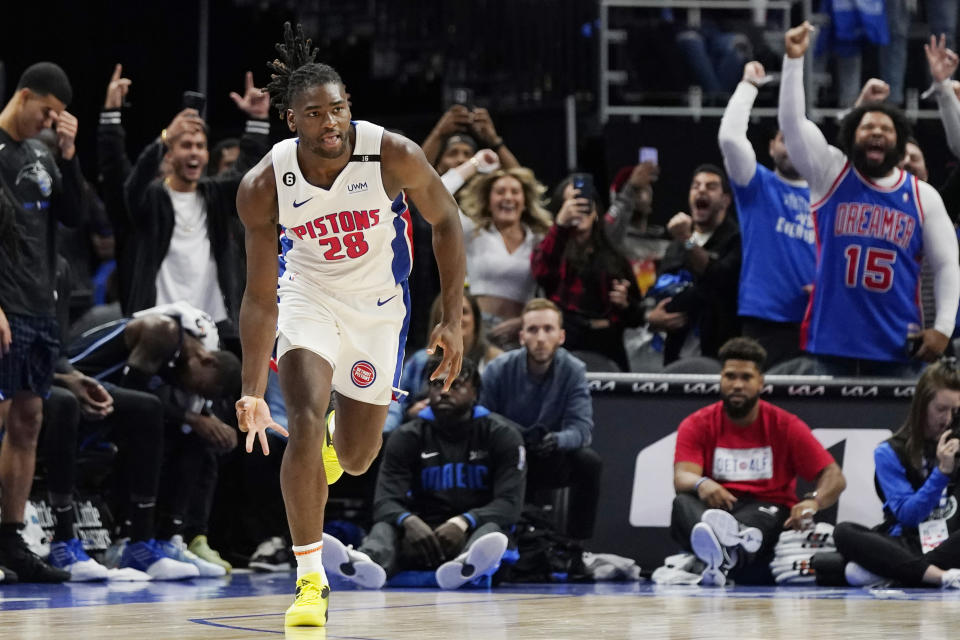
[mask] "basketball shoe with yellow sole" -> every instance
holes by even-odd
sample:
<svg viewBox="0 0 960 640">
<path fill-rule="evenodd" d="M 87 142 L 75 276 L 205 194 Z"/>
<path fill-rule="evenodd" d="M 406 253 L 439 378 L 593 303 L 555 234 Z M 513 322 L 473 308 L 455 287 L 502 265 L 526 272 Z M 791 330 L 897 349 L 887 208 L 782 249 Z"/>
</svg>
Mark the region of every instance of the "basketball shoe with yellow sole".
<svg viewBox="0 0 960 640">
<path fill-rule="evenodd" d="M 290 627 L 324 627 L 327 620 L 330 589 L 325 575 L 321 572 L 311 572 L 297 579 L 295 602 L 287 610 L 285 614 L 285 626 Z"/>
<path fill-rule="evenodd" d="M 324 441 L 322 452 L 322 457 L 328 485 L 332 485 L 342 476 L 343 470 L 340 464 L 333 446 L 333 436 L 335 428 L 335 411 L 331 411 L 326 418 L 326 425 Z"/>
</svg>

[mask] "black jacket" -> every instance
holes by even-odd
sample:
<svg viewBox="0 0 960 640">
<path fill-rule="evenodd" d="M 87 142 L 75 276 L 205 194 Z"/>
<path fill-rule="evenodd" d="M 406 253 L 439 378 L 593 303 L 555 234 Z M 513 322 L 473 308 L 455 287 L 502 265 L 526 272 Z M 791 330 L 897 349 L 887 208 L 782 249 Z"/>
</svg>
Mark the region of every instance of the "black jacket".
<svg viewBox="0 0 960 640">
<path fill-rule="evenodd" d="M 169 248 L 174 225 L 173 205 L 158 175 L 165 150 L 159 139 L 148 145 L 131 168 L 125 149 L 125 132 L 121 124 L 105 124 L 102 118 L 98 131 L 99 166 L 103 197 L 116 236 L 120 301 L 125 316 L 156 305 L 156 277 Z M 197 189 L 206 204 L 208 234 L 218 273 L 218 282 L 233 331 L 237 331 L 239 310 L 245 284 L 245 256 L 242 225 L 236 213 L 236 196 L 243 174 L 258 162 L 269 149 L 269 136 L 261 133 L 250 133 L 249 128 L 240 141 L 240 153 L 234 169 L 220 176 L 200 179 Z"/>
<path fill-rule="evenodd" d="M 478 405 L 465 439 L 453 439 L 436 427 L 429 409 L 424 410 L 419 417 L 395 430 L 388 439 L 377 481 L 374 504 L 374 521 L 399 525 L 407 515 L 417 515 L 430 525 L 436 526 L 456 515 L 463 515 L 474 528 L 491 521 L 506 529 L 517 523 L 523 506 L 526 478 L 525 450 L 519 428 L 515 423 Z"/>
<path fill-rule="evenodd" d="M 738 314 L 738 292 L 740 268 L 742 259 L 742 242 L 738 226 L 729 212 L 703 247 L 711 256 L 704 273 L 693 276 L 693 285 L 671 301 L 668 310 L 687 311 L 690 323 L 684 329 L 668 334 L 664 350 L 664 365 L 679 358 L 680 351 L 690 330 L 698 327 L 702 355 L 716 358 L 720 347 L 729 339 L 741 335 Z M 669 245 L 661 262 L 660 273 L 675 273 L 685 268 L 687 250 L 683 241 L 674 241 Z"/>
</svg>

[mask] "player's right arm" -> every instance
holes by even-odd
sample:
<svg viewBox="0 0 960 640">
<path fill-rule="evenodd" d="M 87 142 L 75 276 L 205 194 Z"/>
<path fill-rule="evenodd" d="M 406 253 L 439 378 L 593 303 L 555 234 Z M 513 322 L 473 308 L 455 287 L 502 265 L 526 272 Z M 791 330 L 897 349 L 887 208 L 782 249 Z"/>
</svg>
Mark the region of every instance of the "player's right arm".
<svg viewBox="0 0 960 640">
<path fill-rule="evenodd" d="M 245 229 L 245 243 L 247 258 L 247 279 L 239 316 L 239 327 L 243 357 L 241 397 L 236 406 L 240 430 L 247 432 L 246 451 L 252 452 L 254 439 L 258 436 L 264 455 L 269 453 L 265 430 L 270 427 L 286 436 L 287 431 L 272 421 L 263 396 L 267 382 L 268 364 L 273 349 L 278 314 L 277 299 L 277 228 L 279 217 L 277 193 L 271 155 L 269 154 L 244 176 L 237 193 L 237 210 Z"/>
<path fill-rule="evenodd" d="M 810 202 L 816 202 L 826 193 L 846 162 L 846 158 L 842 151 L 830 145 L 818 127 L 805 116 L 805 97 L 803 83 L 803 57 L 809 45 L 813 28 L 807 21 L 803 24 L 788 31 L 785 37 L 786 54 L 783 61 L 778 110 L 778 120 L 788 154 L 797 171 L 808 181 L 811 192 Z"/>
<path fill-rule="evenodd" d="M 765 70 L 760 62 L 752 61 L 745 65 L 743 78 L 732 95 L 722 117 L 718 133 L 718 142 L 729 178 L 735 185 L 746 186 L 751 181 L 756 172 L 756 154 L 747 136 L 748 123 L 751 110 L 758 93 L 758 84 L 765 76 Z"/>
</svg>

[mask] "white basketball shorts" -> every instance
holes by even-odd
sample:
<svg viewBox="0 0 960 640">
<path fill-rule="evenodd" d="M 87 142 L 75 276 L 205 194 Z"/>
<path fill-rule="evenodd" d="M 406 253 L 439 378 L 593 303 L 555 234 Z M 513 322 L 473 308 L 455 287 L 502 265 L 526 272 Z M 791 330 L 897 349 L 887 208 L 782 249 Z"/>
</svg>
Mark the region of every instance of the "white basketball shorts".
<svg viewBox="0 0 960 640">
<path fill-rule="evenodd" d="M 409 321 L 409 290 L 406 282 L 379 293 L 361 292 L 357 293 L 331 292 L 300 276 L 291 279 L 286 273 L 280 280 L 278 290 L 279 306 L 277 350 L 278 366 L 282 368 L 283 355 L 293 349 L 307 349 L 326 359 L 333 368 L 333 389 L 349 398 L 375 405 L 388 405 L 394 389 L 398 388 Z"/>
</svg>

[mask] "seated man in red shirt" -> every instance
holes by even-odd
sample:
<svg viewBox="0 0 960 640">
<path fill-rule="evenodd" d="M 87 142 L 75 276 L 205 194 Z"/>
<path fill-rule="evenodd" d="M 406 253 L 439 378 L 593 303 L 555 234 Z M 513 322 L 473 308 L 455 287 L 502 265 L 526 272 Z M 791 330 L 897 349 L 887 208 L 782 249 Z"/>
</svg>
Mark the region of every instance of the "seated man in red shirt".
<svg viewBox="0 0 960 640">
<path fill-rule="evenodd" d="M 686 417 L 678 428 L 674 469 L 675 498 L 671 518 L 671 534 L 676 541 L 706 564 L 701 585 L 724 586 L 728 571 L 759 561 L 768 562 L 782 528 L 800 529 L 812 525 L 813 514 L 834 505 L 846 484 L 840 468 L 800 418 L 758 398 L 764 382 L 762 367 L 767 354 L 760 344 L 750 338 L 734 338 L 725 343 L 718 352 L 722 363 L 720 387 L 721 400 Z M 816 490 L 797 500 L 796 475 L 810 481 L 816 478 Z"/>
</svg>

